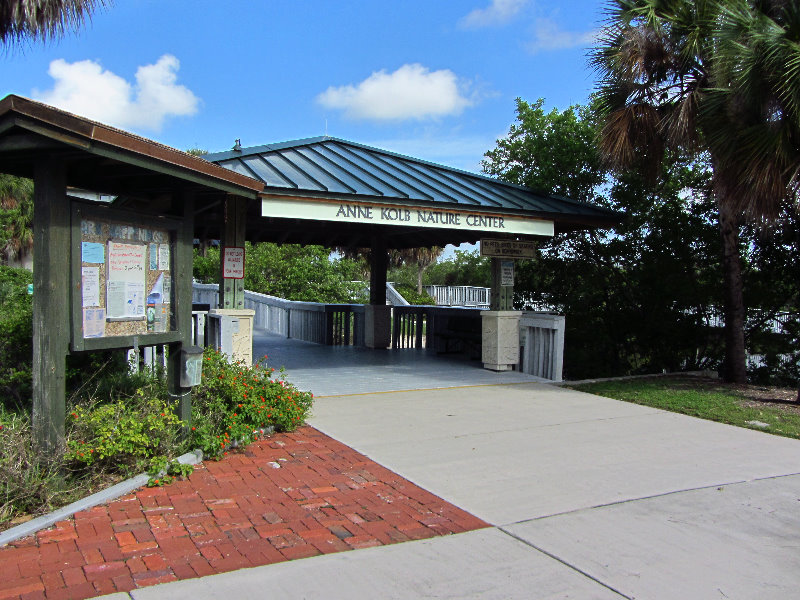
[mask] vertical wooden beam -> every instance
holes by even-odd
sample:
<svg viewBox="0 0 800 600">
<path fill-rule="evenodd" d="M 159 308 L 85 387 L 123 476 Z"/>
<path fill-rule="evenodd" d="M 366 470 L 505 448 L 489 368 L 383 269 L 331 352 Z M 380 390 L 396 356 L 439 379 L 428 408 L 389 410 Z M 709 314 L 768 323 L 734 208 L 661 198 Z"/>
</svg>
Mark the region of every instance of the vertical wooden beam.
<svg viewBox="0 0 800 600">
<path fill-rule="evenodd" d="M 374 236 L 372 239 L 372 244 L 370 260 L 370 305 L 386 305 L 386 289 L 388 265 L 388 255 L 385 241 L 382 237 Z"/>
<path fill-rule="evenodd" d="M 183 192 L 180 197 L 183 209 L 183 223 L 177 233 L 173 261 L 173 309 L 176 321 L 176 329 L 180 335 L 181 341 L 169 344 L 169 355 L 167 365 L 168 391 L 176 400 L 175 412 L 189 427 L 191 418 L 191 388 L 184 388 L 179 384 L 182 366 L 181 349 L 192 345 L 192 280 L 194 212 L 194 196 L 187 192 Z"/>
<path fill-rule="evenodd" d="M 220 308 L 231 309 L 244 309 L 244 284 L 243 279 L 224 278 L 222 270 L 226 247 L 244 247 L 246 230 L 245 225 L 247 205 L 247 199 L 234 196 L 228 196 L 223 203 L 224 223 L 223 237 L 221 242 L 220 303 Z"/>
<path fill-rule="evenodd" d="M 64 162 L 53 157 L 43 157 L 36 163 L 34 171 L 34 260 L 33 331 L 33 357 L 32 372 L 33 394 L 33 425 L 34 443 L 38 453 L 43 456 L 52 456 L 63 450 L 65 430 L 65 362 L 69 350 L 70 328 L 70 218 L 69 203 L 66 196 L 66 170 Z"/>
<path fill-rule="evenodd" d="M 513 286 L 506 286 L 502 285 L 502 262 L 506 261 L 509 259 L 495 258 L 491 258 L 491 275 L 492 279 L 491 290 L 490 310 L 495 311 L 508 311 L 513 310 Z"/>
</svg>

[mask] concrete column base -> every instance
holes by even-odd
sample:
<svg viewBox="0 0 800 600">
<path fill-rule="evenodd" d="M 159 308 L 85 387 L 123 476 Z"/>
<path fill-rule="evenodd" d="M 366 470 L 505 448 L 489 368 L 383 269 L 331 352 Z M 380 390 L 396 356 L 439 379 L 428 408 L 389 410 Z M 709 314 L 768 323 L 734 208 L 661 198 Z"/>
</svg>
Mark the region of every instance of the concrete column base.
<svg viewBox="0 0 800 600">
<path fill-rule="evenodd" d="M 391 342 L 391 306 L 385 305 L 365 305 L 365 345 L 367 348 L 380 349 L 385 349 L 389 347 Z"/>
<path fill-rule="evenodd" d="M 496 371 L 508 371 L 518 365 L 520 348 L 519 339 L 519 323 L 521 312 L 517 311 L 484 311 L 480 314 L 482 318 L 482 361 L 486 369 Z"/>
</svg>

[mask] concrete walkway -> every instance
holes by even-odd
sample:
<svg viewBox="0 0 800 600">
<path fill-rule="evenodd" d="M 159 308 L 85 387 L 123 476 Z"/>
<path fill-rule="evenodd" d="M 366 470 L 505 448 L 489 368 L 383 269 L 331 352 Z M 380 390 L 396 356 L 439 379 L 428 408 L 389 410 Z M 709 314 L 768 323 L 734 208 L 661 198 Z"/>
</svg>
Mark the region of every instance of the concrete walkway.
<svg viewBox="0 0 800 600">
<path fill-rule="evenodd" d="M 252 598 L 513 598 L 780 599 L 797 598 L 800 587 L 800 442 L 589 395 L 536 382 L 523 374 L 491 374 L 468 362 L 417 360 L 414 354 L 372 353 L 316 347 L 303 356 L 297 343 L 261 338 L 256 347 L 269 354 L 272 367 L 287 364 L 289 379 L 317 395 L 311 425 L 409 480 L 493 526 L 482 530 L 320 556 L 137 589 L 129 593 L 136 600 Z"/>
</svg>

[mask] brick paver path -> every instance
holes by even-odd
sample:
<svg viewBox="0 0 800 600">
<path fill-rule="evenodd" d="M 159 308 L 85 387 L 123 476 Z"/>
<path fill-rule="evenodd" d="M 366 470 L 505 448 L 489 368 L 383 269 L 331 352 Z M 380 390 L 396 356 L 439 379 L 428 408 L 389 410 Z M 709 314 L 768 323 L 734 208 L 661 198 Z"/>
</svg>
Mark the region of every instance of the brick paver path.
<svg viewBox="0 0 800 600">
<path fill-rule="evenodd" d="M 308 426 L 289 434 L 278 434 L 249 446 L 245 452 L 199 466 L 189 478 L 162 488 L 145 488 L 109 504 L 75 514 L 74 518 L 0 549 L 0 599 L 79 599 L 171 581 L 340 551 L 450 534 L 486 527 L 486 523 L 413 484 L 348 447 Z"/>
</svg>

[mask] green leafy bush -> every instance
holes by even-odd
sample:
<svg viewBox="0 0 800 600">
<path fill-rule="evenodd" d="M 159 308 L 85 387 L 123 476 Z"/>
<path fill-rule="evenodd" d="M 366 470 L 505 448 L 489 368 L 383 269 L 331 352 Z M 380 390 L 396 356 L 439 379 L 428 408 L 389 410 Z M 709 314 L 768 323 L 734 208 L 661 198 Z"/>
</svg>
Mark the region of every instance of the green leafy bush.
<svg viewBox="0 0 800 600">
<path fill-rule="evenodd" d="M 75 406 L 67 416 L 70 427 L 65 458 L 71 462 L 89 467 L 95 465 L 125 473 L 140 472 L 147 469 L 154 458 L 172 456 L 180 445 L 178 441 L 181 422 L 162 393 L 163 381 L 154 377 L 153 384 L 147 388 L 136 390 L 132 397 L 118 399 L 112 402 Z"/>
<path fill-rule="evenodd" d="M 286 381 L 282 372 L 277 378 L 273 378 L 275 370 L 262 364 L 249 367 L 241 363 L 229 363 L 225 355 L 207 347 L 204 354 L 202 382 L 193 392 L 192 411 L 191 446 L 202 449 L 205 456 L 218 457 L 232 447 L 244 446 L 272 428 L 278 431 L 291 431 L 302 423 L 309 413 L 312 403 L 312 393 L 302 392 Z"/>
<path fill-rule="evenodd" d="M 27 292 L 27 285 L 33 281 L 31 272 L 22 269 L 0 266 L 0 404 L 9 410 L 24 408 L 30 406 L 32 373 L 31 369 L 32 359 L 32 297 Z"/>
<path fill-rule="evenodd" d="M 435 300 L 428 293 L 424 291 L 421 293 L 416 290 L 413 286 L 401 283 L 396 285 L 395 284 L 395 289 L 401 294 L 406 301 L 413 305 L 435 305 Z"/>
</svg>

